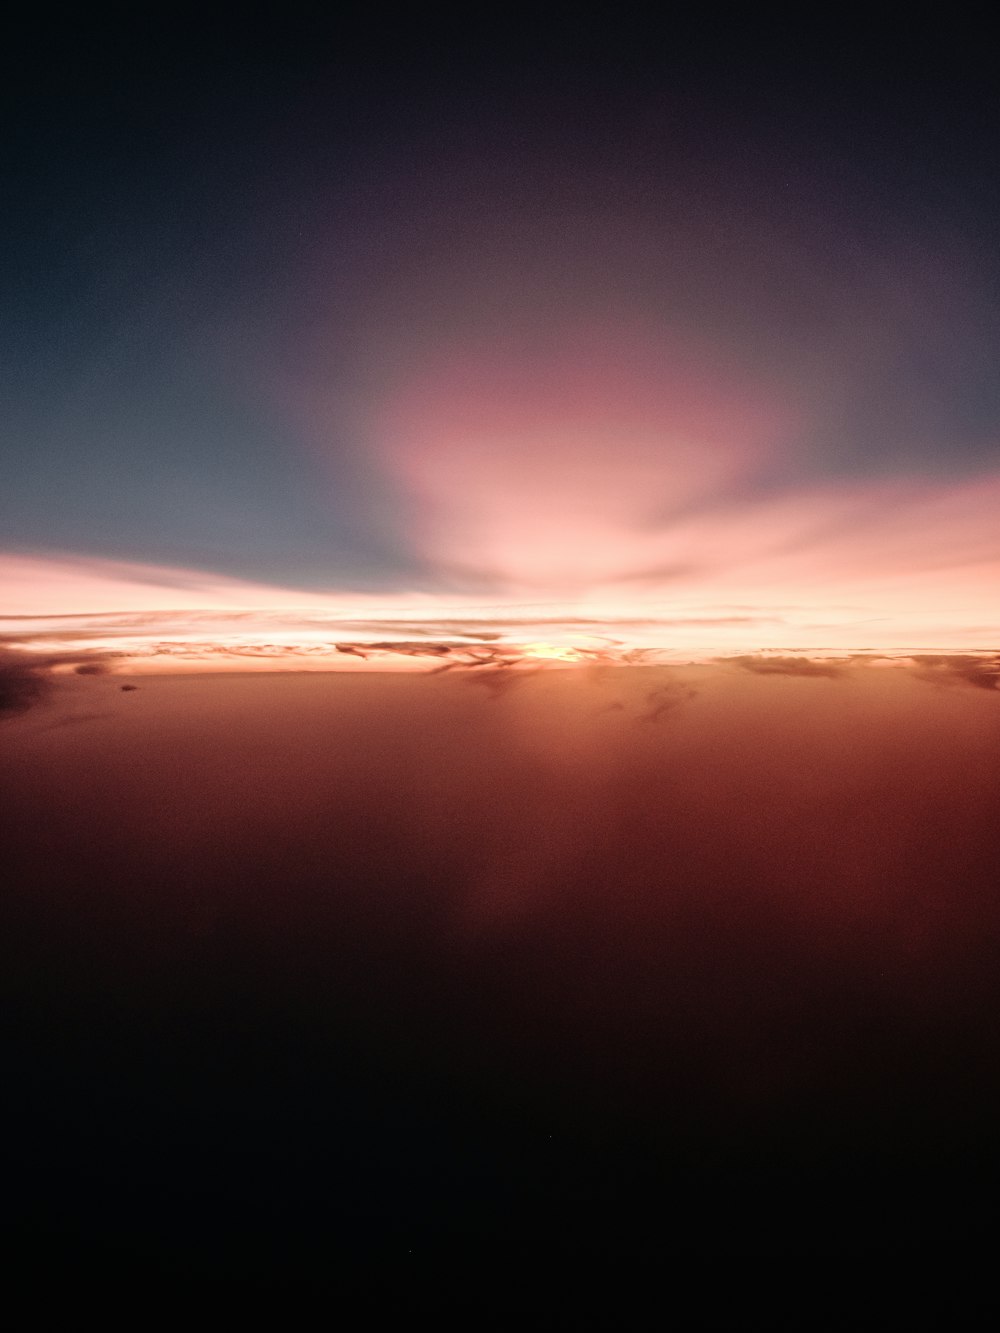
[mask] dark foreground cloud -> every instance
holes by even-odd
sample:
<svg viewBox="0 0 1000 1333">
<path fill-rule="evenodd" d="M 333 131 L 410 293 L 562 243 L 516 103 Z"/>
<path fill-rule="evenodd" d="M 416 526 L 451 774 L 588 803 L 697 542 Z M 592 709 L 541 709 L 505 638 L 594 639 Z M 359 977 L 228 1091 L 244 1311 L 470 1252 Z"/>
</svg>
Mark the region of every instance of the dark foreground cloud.
<svg viewBox="0 0 1000 1333">
<path fill-rule="evenodd" d="M 0 649 L 0 718 L 24 712 L 47 699 L 54 684 L 53 673 L 56 668 L 72 668 L 76 675 L 100 675 L 108 669 L 103 658 L 93 653 L 34 654 L 21 651 Z"/>
<path fill-rule="evenodd" d="M 36 1224 L 57 1254 L 86 1253 L 92 1238 L 239 1275 L 362 1263 L 459 1265 L 468 1252 L 560 1254 L 579 1270 L 618 1250 L 709 1258 L 714 1273 L 733 1256 L 898 1250 L 972 1229 L 1000 1114 L 997 874 L 995 697 L 982 688 L 919 690 L 905 669 L 855 669 L 843 688 L 718 666 L 536 669 L 522 660 L 446 671 L 161 676 L 138 708 L 114 705 L 121 682 L 65 676 L 86 725 L 9 727 L 0 754 L 5 893 L 0 896 L 0 968 L 19 1005 L 0 1037 L 13 1117 L 6 1189 L 21 1238 Z M 845 739 L 842 693 L 851 689 L 852 728 Z M 108 721 L 83 706 L 105 692 Z M 942 1178 L 951 1192 L 941 1205 L 929 1198 Z"/>
<path fill-rule="evenodd" d="M 485 1257 L 519 1280 L 526 1264 L 559 1265 L 571 1284 L 639 1255 L 662 1281 L 696 1269 L 706 1289 L 749 1267 L 772 1282 L 817 1255 L 840 1266 L 975 1242 L 981 1192 L 993 1186 L 1000 1093 L 1000 982 L 997 977 L 996 695 L 980 688 L 929 689 L 906 670 L 854 667 L 843 685 L 717 666 L 605 665 L 537 671 L 524 661 L 444 672 L 371 670 L 349 655 L 340 674 L 234 672 L 137 678 L 144 700 L 117 692 L 132 680 L 44 669 L 80 711 L 80 725 L 50 725 L 64 710 L 53 705 L 5 726 L 0 752 L 0 966 L 14 1021 L 0 1025 L 0 1057 L 11 1092 L 3 1143 L 9 1260 L 31 1255 L 42 1273 L 95 1272 L 148 1291 L 174 1289 L 201 1272 L 237 1291 L 267 1282 L 297 1292 L 320 1280 L 341 1304 L 346 1283 L 402 1290 L 423 1274 L 445 1295 Z M 110 716 L 84 716 L 102 696 Z"/>
<path fill-rule="evenodd" d="M 40 671 L 31 664 L 5 654 L 0 659 L 0 716 L 25 711 L 42 698 L 45 692 L 47 681 Z"/>
</svg>

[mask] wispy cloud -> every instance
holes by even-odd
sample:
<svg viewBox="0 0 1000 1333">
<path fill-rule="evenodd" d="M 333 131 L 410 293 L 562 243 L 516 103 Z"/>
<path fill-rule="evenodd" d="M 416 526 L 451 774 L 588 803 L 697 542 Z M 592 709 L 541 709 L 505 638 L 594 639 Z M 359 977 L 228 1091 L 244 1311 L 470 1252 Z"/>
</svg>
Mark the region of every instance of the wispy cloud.
<svg viewBox="0 0 1000 1333">
<path fill-rule="evenodd" d="M 956 544 L 948 565 L 940 527 L 933 541 L 918 533 L 919 506 L 911 513 L 898 564 L 880 564 L 861 541 L 870 570 L 867 580 L 848 546 L 821 559 L 814 545 L 771 551 L 767 562 L 737 567 L 741 538 L 723 532 L 725 515 L 714 515 L 712 543 L 729 550 L 730 569 L 662 596 L 618 587 L 560 601 L 509 595 L 472 599 L 454 592 L 360 594 L 352 591 L 304 592 L 220 579 L 214 575 L 72 558 L 0 556 L 0 642 L 9 650 L 113 656 L 138 668 L 217 669 L 225 662 L 325 669 L 430 668 L 436 659 L 477 668 L 516 657 L 549 657 L 579 664 L 703 661 L 725 656 L 757 673 L 779 672 L 781 658 L 789 659 L 788 674 L 834 675 L 831 659 L 865 651 L 927 656 L 966 653 L 1000 640 L 1000 618 L 993 589 L 1000 583 L 1000 553 L 995 565 L 984 555 L 988 545 L 979 514 L 985 492 L 966 490 L 969 507 L 937 497 L 951 515 L 953 537 L 964 524 L 965 558 Z M 908 568 L 918 542 L 939 548 L 920 567 Z M 824 662 L 817 669 L 801 665 L 806 657 Z"/>
<path fill-rule="evenodd" d="M 841 678 L 845 675 L 844 667 L 836 662 L 821 660 L 814 660 L 807 657 L 748 655 L 719 658 L 721 663 L 727 663 L 754 674 L 765 675 L 775 675 L 837 679 Z"/>
<path fill-rule="evenodd" d="M 911 655 L 910 660 L 915 664 L 913 673 L 923 680 L 938 685 L 963 684 L 986 690 L 995 691 L 1000 690 L 1000 653 L 985 655 L 942 655 L 920 654 Z"/>
<path fill-rule="evenodd" d="M 698 690 L 680 681 L 670 680 L 658 685 L 647 693 L 645 700 L 646 708 L 639 716 L 639 720 L 651 723 L 659 722 L 679 708 L 686 702 L 695 699 L 698 695 Z"/>
</svg>

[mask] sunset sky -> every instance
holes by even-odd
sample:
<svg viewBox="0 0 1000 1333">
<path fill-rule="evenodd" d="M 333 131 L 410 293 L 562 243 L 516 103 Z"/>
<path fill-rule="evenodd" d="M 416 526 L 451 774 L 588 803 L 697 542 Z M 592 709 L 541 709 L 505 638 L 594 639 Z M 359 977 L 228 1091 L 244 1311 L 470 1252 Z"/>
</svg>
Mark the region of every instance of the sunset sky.
<svg viewBox="0 0 1000 1333">
<path fill-rule="evenodd" d="M 658 650 L 669 660 L 759 651 L 983 652 L 1000 643 L 1000 398 L 993 97 L 949 35 L 899 37 L 891 56 L 846 66 L 844 35 L 761 30 L 758 43 L 678 28 L 673 45 L 649 53 L 627 35 L 556 24 L 509 51 L 457 31 L 399 29 L 379 43 L 349 21 L 319 21 L 265 43 L 259 28 L 119 32 L 113 50 L 96 29 L 64 52 L 27 48 L 6 170 L 4 482 L 0 496 L 0 634 L 10 650 L 103 654 L 138 670 L 253 663 L 356 668 L 419 663 L 417 652 L 338 653 L 335 646 L 399 643 L 460 644 L 540 647 L 549 656 Z"/>
<path fill-rule="evenodd" d="M 130 1328 L 171 1300 L 259 1320 L 277 1295 L 280 1327 L 311 1327 L 318 1308 L 347 1328 L 499 1330 L 989 1327 L 971 1305 L 978 1270 L 996 1304 L 992 1201 L 1000 1189 L 1000 119 L 994 38 L 951 9 L 890 15 L 663 5 L 645 26 L 636 7 L 434 8 L 283 6 L 23 9 L 4 27 L 0 172 L 0 1164 L 5 1289 L 68 1302 L 53 1327 L 127 1300 Z M 937 1278 L 944 1292 L 936 1321 L 921 1282 Z"/>
</svg>

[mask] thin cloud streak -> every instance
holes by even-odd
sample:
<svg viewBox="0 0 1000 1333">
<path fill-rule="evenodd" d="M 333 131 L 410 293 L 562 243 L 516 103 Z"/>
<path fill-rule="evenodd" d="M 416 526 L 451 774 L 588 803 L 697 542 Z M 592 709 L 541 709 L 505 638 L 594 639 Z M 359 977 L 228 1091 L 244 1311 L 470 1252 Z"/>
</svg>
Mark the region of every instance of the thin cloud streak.
<svg viewBox="0 0 1000 1333">
<path fill-rule="evenodd" d="M 780 656 L 773 657 L 759 656 L 739 656 L 720 659 L 723 663 L 729 663 L 751 673 L 763 675 L 777 675 L 811 677 L 824 677 L 832 679 L 841 679 L 844 674 L 844 668 L 835 662 Z"/>
</svg>

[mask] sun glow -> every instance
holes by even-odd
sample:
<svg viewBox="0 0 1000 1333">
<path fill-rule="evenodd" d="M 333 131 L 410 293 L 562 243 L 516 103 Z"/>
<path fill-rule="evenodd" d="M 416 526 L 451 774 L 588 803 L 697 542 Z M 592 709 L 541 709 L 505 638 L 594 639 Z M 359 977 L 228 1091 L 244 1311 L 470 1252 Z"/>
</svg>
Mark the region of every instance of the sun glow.
<svg viewBox="0 0 1000 1333">
<path fill-rule="evenodd" d="M 541 642 L 524 645 L 522 654 L 527 657 L 564 661 L 582 661 L 583 655 L 573 647 Z"/>
</svg>

